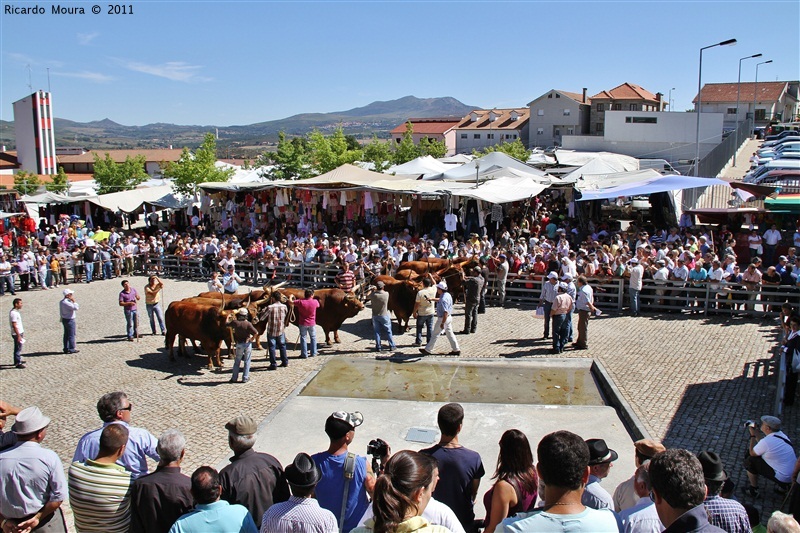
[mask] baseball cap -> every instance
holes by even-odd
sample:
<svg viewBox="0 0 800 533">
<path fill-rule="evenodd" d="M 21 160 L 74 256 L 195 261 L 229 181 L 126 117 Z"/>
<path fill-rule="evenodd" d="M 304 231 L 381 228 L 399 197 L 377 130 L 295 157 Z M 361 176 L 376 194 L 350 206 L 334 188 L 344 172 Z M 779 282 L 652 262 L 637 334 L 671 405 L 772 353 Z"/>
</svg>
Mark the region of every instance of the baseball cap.
<svg viewBox="0 0 800 533">
<path fill-rule="evenodd" d="M 343 411 L 336 411 L 327 418 L 325 424 L 325 433 L 332 439 L 337 440 L 345 436 L 348 432 L 353 430 L 363 423 L 363 415 L 358 411 L 350 413 Z"/>
<path fill-rule="evenodd" d="M 549 272 L 547 276 L 548 279 L 558 279 L 558 274 L 555 272 Z"/>
<path fill-rule="evenodd" d="M 68 289 L 64 289 L 62 292 L 64 296 L 67 296 L 71 294 L 74 294 L 74 291 L 70 289 L 66 288 Z"/>
</svg>

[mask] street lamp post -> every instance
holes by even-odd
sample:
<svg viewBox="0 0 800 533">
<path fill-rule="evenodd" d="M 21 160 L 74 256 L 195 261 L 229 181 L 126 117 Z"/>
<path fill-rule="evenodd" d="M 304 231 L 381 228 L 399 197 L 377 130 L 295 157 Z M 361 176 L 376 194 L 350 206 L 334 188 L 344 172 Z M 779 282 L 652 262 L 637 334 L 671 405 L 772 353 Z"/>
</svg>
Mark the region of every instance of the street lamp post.
<svg viewBox="0 0 800 533">
<path fill-rule="evenodd" d="M 669 112 L 671 112 L 673 111 L 673 107 L 671 95 L 672 91 L 676 89 L 674 88 L 670 88 L 668 95 L 668 100 Z"/>
<path fill-rule="evenodd" d="M 754 55 L 739 59 L 739 65 L 737 85 L 737 93 L 736 116 L 736 126 L 735 137 L 736 141 L 734 154 L 733 157 L 733 166 L 736 167 L 736 160 L 739 147 L 739 117 L 740 95 L 741 73 L 741 69 L 742 61 L 747 59 L 760 57 L 764 54 L 759 53 Z"/>
<path fill-rule="evenodd" d="M 699 141 L 700 127 L 700 117 L 702 110 L 702 101 L 701 97 L 702 81 L 702 65 L 703 51 L 707 49 L 719 46 L 735 45 L 737 41 L 736 39 L 730 39 L 715 44 L 704 47 L 700 49 L 698 79 L 696 129 L 696 155 L 694 164 L 695 166 L 695 176 L 699 176 L 700 145 Z"/>
<path fill-rule="evenodd" d="M 475 162 L 476 174 L 476 188 L 479 184 L 479 174 L 480 164 L 479 160 L 476 160 Z"/>
<path fill-rule="evenodd" d="M 759 65 L 764 64 L 768 64 L 773 62 L 772 60 L 768 60 L 763 62 L 757 63 L 755 71 L 754 91 L 753 106 L 753 136 L 755 136 L 755 131 L 756 109 L 757 90 L 758 76 L 758 69 Z"/>
</svg>

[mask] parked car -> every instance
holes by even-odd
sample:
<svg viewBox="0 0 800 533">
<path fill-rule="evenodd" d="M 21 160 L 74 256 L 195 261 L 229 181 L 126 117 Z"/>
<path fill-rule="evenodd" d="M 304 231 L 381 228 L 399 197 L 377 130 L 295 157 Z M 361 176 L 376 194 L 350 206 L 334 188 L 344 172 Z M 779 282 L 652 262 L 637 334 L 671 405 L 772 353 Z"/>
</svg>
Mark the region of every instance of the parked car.
<svg viewBox="0 0 800 533">
<path fill-rule="evenodd" d="M 791 135 L 787 135 L 775 140 L 763 142 L 760 149 L 767 148 L 777 146 L 786 142 L 800 141 L 800 134 L 793 134 Z"/>
<path fill-rule="evenodd" d="M 774 135 L 770 135 L 765 138 L 765 142 L 782 139 L 783 138 L 790 135 L 794 135 L 796 134 L 794 130 L 790 130 L 788 129 Z"/>
<path fill-rule="evenodd" d="M 784 157 L 785 158 L 767 161 L 753 169 L 744 176 L 743 181 L 747 183 L 757 183 L 758 179 L 768 172 L 773 170 L 784 169 L 800 169 L 800 159 Z"/>
</svg>

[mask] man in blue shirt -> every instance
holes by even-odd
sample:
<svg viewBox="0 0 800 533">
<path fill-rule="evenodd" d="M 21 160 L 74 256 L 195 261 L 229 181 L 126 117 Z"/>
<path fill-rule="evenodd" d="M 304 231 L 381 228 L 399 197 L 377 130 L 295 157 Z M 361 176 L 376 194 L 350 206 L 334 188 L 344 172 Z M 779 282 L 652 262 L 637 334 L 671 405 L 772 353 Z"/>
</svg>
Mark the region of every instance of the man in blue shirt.
<svg viewBox="0 0 800 533">
<path fill-rule="evenodd" d="M 133 480 L 148 473 L 147 456 L 156 461 L 160 460 L 157 450 L 158 440 L 147 431 L 130 425 L 132 405 L 125 393 L 120 391 L 104 394 L 97 403 L 98 414 L 104 423 L 103 427 L 85 434 L 79 441 L 72 462 L 84 462 L 88 459 L 94 459 L 99 451 L 100 436 L 104 428 L 110 424 L 117 423 L 125 425 L 129 432 L 128 441 L 124 453 L 117 463 L 131 473 Z"/>
<path fill-rule="evenodd" d="M 248 511 L 244 506 L 236 504 L 231 505 L 226 500 L 220 500 L 222 489 L 219 476 L 216 470 L 207 466 L 199 467 L 192 475 L 191 480 L 192 486 L 191 490 L 195 503 L 195 509 L 179 518 L 168 532 L 173 533 L 258 533 L 258 529 L 253 519 Z"/>
<path fill-rule="evenodd" d="M 452 327 L 452 322 L 453 300 L 448 291 L 447 283 L 443 280 L 436 284 L 437 292 L 437 297 L 430 300 L 436 302 L 436 312 L 437 320 L 430 340 L 424 348 L 420 348 L 420 352 L 426 355 L 431 355 L 434 347 L 440 335 L 446 335 L 452 348 L 448 355 L 460 355 L 460 349 Z"/>
</svg>

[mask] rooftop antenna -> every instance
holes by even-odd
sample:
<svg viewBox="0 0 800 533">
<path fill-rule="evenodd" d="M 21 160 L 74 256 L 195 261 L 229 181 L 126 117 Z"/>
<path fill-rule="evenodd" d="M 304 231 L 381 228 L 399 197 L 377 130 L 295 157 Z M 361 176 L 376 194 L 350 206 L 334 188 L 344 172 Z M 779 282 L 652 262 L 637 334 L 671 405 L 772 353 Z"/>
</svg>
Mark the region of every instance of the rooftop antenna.
<svg viewBox="0 0 800 533">
<path fill-rule="evenodd" d="M 33 92 L 32 89 L 31 72 L 31 68 L 30 64 L 27 64 L 28 76 L 28 86 L 31 93 Z"/>
</svg>

